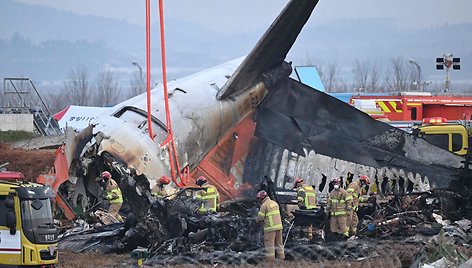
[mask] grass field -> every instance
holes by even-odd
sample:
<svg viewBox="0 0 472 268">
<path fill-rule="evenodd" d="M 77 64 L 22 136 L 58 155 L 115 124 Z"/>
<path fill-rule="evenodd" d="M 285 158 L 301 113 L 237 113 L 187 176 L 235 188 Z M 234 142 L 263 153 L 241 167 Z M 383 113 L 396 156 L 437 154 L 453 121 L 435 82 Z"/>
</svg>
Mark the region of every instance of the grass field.
<svg viewBox="0 0 472 268">
<path fill-rule="evenodd" d="M 30 139 L 36 136 L 35 134 L 31 132 L 19 131 L 0 131 L 0 142 L 13 142 L 17 141 Z"/>
</svg>

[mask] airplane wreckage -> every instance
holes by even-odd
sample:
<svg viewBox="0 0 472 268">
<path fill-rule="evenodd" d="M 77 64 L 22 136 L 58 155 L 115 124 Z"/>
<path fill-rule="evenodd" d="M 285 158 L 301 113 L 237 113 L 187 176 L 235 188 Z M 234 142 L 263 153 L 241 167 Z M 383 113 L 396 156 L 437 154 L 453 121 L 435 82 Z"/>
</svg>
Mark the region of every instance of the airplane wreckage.
<svg viewBox="0 0 472 268">
<path fill-rule="evenodd" d="M 205 235 L 230 247 L 243 247 L 236 241 L 254 241 L 247 250 L 253 250 L 262 241 L 255 241 L 254 195 L 263 184 L 282 202 L 294 197 L 292 189 L 294 178 L 300 177 L 318 190 L 320 196 L 327 196 L 329 181 L 335 177 L 344 177 L 346 181 L 360 175 L 368 175 L 374 182 L 370 190 L 383 194 L 402 194 L 464 188 L 468 178 L 461 175 L 464 158 L 434 146 L 424 140 L 376 120 L 353 107 L 290 78 L 291 65 L 283 60 L 318 2 L 313 0 L 291 0 L 252 50 L 247 56 L 178 80 L 168 82 L 170 111 L 172 117 L 173 137 L 169 140 L 161 85 L 152 90 L 152 128 L 155 132 L 154 139 L 149 138 L 145 93 L 119 104 L 95 119 L 90 126 L 77 135 L 69 130 L 66 144 L 56 152 L 55 173 L 41 178 L 56 190 L 58 203 L 68 218 L 72 219 L 96 209 L 99 196 L 95 178 L 104 170 L 110 171 L 122 190 L 125 202 L 136 220 L 134 227 L 124 233 L 123 228 L 110 227 L 107 231 L 120 235 L 113 250 L 98 249 L 103 243 L 79 242 L 66 236 L 63 246 L 79 250 L 118 251 L 125 249 L 129 250 L 143 242 L 156 253 L 178 248 L 178 236 L 198 240 L 199 230 L 207 230 Z M 239 216 L 225 216 L 211 215 L 196 220 L 191 214 L 198 205 L 189 197 L 195 184 L 193 179 L 202 175 L 218 188 L 221 198 L 228 201 L 228 207 L 222 206 L 222 211 L 239 212 Z M 157 201 L 149 192 L 162 175 L 172 176 L 175 185 L 181 188 L 177 198 L 165 203 Z M 354 176 L 346 177 L 349 172 Z"/>
</svg>

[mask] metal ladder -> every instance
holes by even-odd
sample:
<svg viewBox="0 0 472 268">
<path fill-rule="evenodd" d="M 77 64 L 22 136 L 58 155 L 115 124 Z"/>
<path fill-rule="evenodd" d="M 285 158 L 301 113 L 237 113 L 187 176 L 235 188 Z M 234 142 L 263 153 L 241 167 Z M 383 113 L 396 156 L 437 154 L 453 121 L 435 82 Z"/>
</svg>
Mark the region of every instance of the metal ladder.
<svg viewBox="0 0 472 268">
<path fill-rule="evenodd" d="M 50 112 L 30 78 L 4 78 L 3 89 L 3 93 L 4 97 L 2 97 L 4 110 L 1 112 L 8 113 L 14 113 L 18 114 L 23 113 L 28 113 L 33 114 L 33 122 L 37 133 L 46 136 L 62 134 L 58 123 L 52 116 Z"/>
</svg>

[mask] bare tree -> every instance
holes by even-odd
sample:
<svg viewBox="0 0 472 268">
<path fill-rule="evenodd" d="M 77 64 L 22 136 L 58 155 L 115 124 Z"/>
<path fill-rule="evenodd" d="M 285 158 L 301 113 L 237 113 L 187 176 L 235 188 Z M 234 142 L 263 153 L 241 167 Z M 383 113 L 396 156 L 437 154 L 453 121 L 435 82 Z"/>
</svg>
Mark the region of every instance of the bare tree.
<svg viewBox="0 0 472 268">
<path fill-rule="evenodd" d="M 353 84 L 354 88 L 355 89 L 361 92 L 366 92 L 368 88 L 369 70 L 369 62 L 367 61 L 363 61 L 355 60 L 354 63 L 353 73 L 353 77 L 354 81 L 353 80 L 354 86 Z"/>
<path fill-rule="evenodd" d="M 380 77 L 381 79 L 381 70 L 377 63 L 374 63 L 371 68 L 370 71 L 370 78 L 368 86 L 371 92 L 377 92 L 382 91 L 381 86 Z"/>
<path fill-rule="evenodd" d="M 334 62 L 327 64 L 320 59 L 314 60 L 307 56 L 306 66 L 315 66 L 317 70 L 321 80 L 325 88 L 326 92 L 340 92 L 347 89 L 347 84 L 339 78 L 340 73 L 340 69 L 338 63 Z"/>
<path fill-rule="evenodd" d="M 385 75 L 385 80 L 388 91 L 401 91 L 409 89 L 413 80 L 414 74 L 414 70 L 409 66 L 405 64 L 407 61 L 399 57 L 391 58 L 391 68 Z"/>
<path fill-rule="evenodd" d="M 69 80 L 64 83 L 64 90 L 67 94 L 67 99 L 70 104 L 81 105 L 87 105 L 91 104 L 91 97 L 88 78 L 88 73 L 86 67 L 80 64 L 76 69 L 72 69 L 69 75 Z"/>
<path fill-rule="evenodd" d="M 336 87 L 338 86 L 340 82 L 338 77 L 339 75 L 339 68 L 337 64 L 338 63 L 331 63 L 327 66 L 326 71 L 327 72 L 323 74 L 323 77 L 321 77 L 322 80 L 327 92 L 334 92 L 336 91 Z"/>
<path fill-rule="evenodd" d="M 116 104 L 118 100 L 120 93 L 121 89 L 119 88 L 119 84 L 117 79 L 113 75 L 113 73 L 109 70 L 106 70 L 99 72 L 96 83 L 95 104 L 99 106 L 108 106 Z"/>
<path fill-rule="evenodd" d="M 67 96 L 65 92 L 61 91 L 53 93 L 51 92 L 45 95 L 45 101 L 47 104 L 49 111 L 53 114 L 54 114 L 60 111 L 68 106 Z"/>
<path fill-rule="evenodd" d="M 354 62 L 353 73 L 354 80 L 353 83 L 354 89 L 365 92 L 376 92 L 380 91 L 380 70 L 376 63 L 372 64 L 368 61 L 361 61 L 357 60 Z"/>
</svg>

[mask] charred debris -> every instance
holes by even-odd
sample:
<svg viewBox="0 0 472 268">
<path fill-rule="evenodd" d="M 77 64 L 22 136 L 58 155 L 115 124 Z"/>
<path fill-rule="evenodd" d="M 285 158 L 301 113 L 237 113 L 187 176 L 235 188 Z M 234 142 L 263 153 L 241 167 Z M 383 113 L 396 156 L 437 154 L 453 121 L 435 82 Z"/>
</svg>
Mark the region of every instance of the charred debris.
<svg viewBox="0 0 472 268">
<path fill-rule="evenodd" d="M 469 156 L 462 163 L 466 168 L 456 169 L 456 158 L 453 165 L 436 165 L 430 163 L 441 162 L 439 158 L 449 156 L 425 143 L 359 115 L 358 125 L 375 132 L 367 135 L 374 138 L 352 137 L 351 133 L 361 133 L 348 128 L 354 123 L 345 121 L 347 128 L 339 131 L 344 124 L 331 125 L 326 122 L 339 122 L 338 118 L 348 118 L 342 115 L 325 118 L 329 113 L 322 112 L 314 113 L 317 117 L 304 118 L 303 111 L 284 111 L 288 116 L 285 120 L 272 109 L 284 106 L 277 103 L 278 99 L 300 99 L 304 98 L 280 97 L 271 99 L 272 94 L 284 93 L 275 89 L 258 111 L 254 119 L 258 122 L 256 131 L 257 141 L 249 152 L 244 171 L 244 178 L 252 187 L 241 195 L 245 198 L 223 202 L 218 213 L 196 217 L 195 212 L 200 204 L 193 198 L 196 188 L 183 188 L 169 201 L 154 198 L 150 191 L 150 182 L 145 174 L 138 174 L 123 161 L 119 161 L 106 151 L 100 151 L 100 133 L 93 135 L 93 125 L 78 135 L 71 147 L 81 149 L 74 151 L 68 174 L 76 174 L 60 186 L 58 193 L 75 208 L 81 219 L 64 231 L 59 248 L 80 252 L 126 253 L 138 247 L 147 248 L 151 256 L 146 262 L 150 264 L 207 263 L 242 264 L 256 264 L 263 261 L 262 247 L 262 226 L 256 225 L 257 204 L 253 198 L 258 189 L 263 188 L 281 205 L 284 224 L 284 238 L 287 260 L 322 261 L 326 260 L 353 261 L 368 258 L 379 258 L 391 261 L 385 265 L 417 266 L 438 261 L 453 265 L 464 263 L 471 255 L 472 230 L 471 187 L 470 183 Z M 263 178 L 265 174 L 273 174 L 269 168 L 277 165 L 262 163 L 271 156 L 261 155 L 268 145 L 304 154 L 308 149 L 328 153 L 339 159 L 355 160 L 361 164 L 375 167 L 373 175 L 377 189 L 365 189 L 371 196 L 368 203 L 361 204 L 359 215 L 358 237 L 348 241 L 331 234 L 324 206 L 331 187 L 329 180 L 335 173 L 330 173 L 310 182 L 317 190 L 320 209 L 313 211 L 297 210 L 295 192 L 288 187 L 293 184 L 293 178 L 284 175 L 281 181 L 273 176 L 261 181 L 253 178 Z M 97 208 L 101 207 L 100 190 L 94 179 L 104 170 L 110 171 L 119 184 L 125 200 L 121 213 L 126 219 L 126 223 L 117 223 Z M 423 175 L 420 180 L 400 175 L 392 179 L 379 171 L 384 168 L 411 170 Z M 277 131 L 270 128 L 270 120 L 288 124 L 278 127 L 300 132 L 289 140 L 277 135 Z M 329 111 L 329 103 L 339 105 L 328 97 L 317 93 L 309 93 L 318 104 L 317 110 Z M 425 160 L 419 156 L 414 160 L 410 159 L 412 153 L 419 152 L 423 148 L 439 159 Z M 305 238 L 303 230 L 308 223 L 315 226 L 316 236 L 310 241 Z M 360 149 L 363 153 L 361 159 L 349 159 Z M 349 148 L 347 143 L 337 144 L 340 140 L 348 140 L 352 142 Z M 300 92 L 309 90 L 295 82 Z M 344 186 L 352 180 L 352 176 L 345 179 Z M 348 109 L 337 109 L 340 114 Z M 93 138 L 99 142 L 88 143 Z M 390 138 L 383 138 L 386 132 Z"/>
<path fill-rule="evenodd" d="M 370 197 L 368 202 L 361 205 L 358 212 L 359 216 L 358 236 L 347 241 L 329 232 L 328 219 L 324 211 L 326 196 L 322 195 L 317 198 L 321 208 L 311 211 L 295 209 L 296 199 L 294 192 L 278 190 L 267 176 L 259 187 L 269 191 L 269 195 L 281 204 L 284 226 L 284 241 L 288 260 L 325 261 L 329 260 L 344 261 L 354 261 L 369 258 L 382 259 L 385 264 L 418 267 L 426 263 L 444 263 L 448 265 L 459 265 L 466 262 L 472 255 L 472 212 L 469 187 L 463 187 L 461 191 L 438 190 L 419 193 L 397 194 L 381 192 Z M 263 261 L 262 247 L 263 249 L 262 227 L 255 223 L 255 219 L 258 209 L 256 201 L 251 198 L 223 202 L 218 213 L 198 216 L 194 214 L 201 203 L 192 198 L 196 188 L 181 189 L 172 200 L 158 200 L 148 194 L 145 190 L 139 194 L 139 188 L 148 180 L 144 178 L 123 175 L 120 184 L 128 205 L 125 223 L 114 223 L 113 219 L 107 218 L 107 213 L 99 210 L 94 213 L 84 214 L 83 220 L 77 220 L 72 228 L 66 228 L 61 236 L 60 248 L 80 252 L 123 253 L 129 252 L 138 247 L 147 248 L 151 257 L 145 262 L 150 265 L 163 264 L 256 264 Z M 308 241 L 303 228 L 309 224 L 313 224 L 315 231 L 314 239 Z M 317 185 L 321 191 L 331 186 L 325 179 L 323 185 Z"/>
<path fill-rule="evenodd" d="M 236 69 L 233 76 L 217 74 L 219 84 L 203 75 L 209 86 L 205 89 L 194 87 L 204 82 L 176 84 L 175 105 L 177 121 L 181 123 L 177 147 L 192 171 L 219 140 L 221 134 L 232 130 L 247 117 L 256 122 L 254 136 L 248 137 L 249 150 L 241 159 L 243 173 L 237 185 L 248 185 L 247 191 L 241 190 L 239 196 L 246 198 L 223 202 L 218 213 L 195 217 L 199 203 L 193 198 L 196 188 L 183 188 L 169 201 L 154 198 L 150 190 L 153 183 L 170 168 L 169 158 L 164 156 L 165 149 L 148 138 L 142 118 L 146 111 L 144 98 L 138 97 L 116 106 L 112 113 L 99 116 L 92 125 L 66 142 L 67 166 L 66 179 L 57 192 L 81 218 L 63 233 L 60 248 L 81 252 L 125 253 L 138 247 L 146 247 L 151 255 L 149 264 L 197 263 L 253 264 L 262 261 L 262 227 L 255 223 L 257 204 L 253 197 L 259 188 L 263 188 L 281 205 L 284 224 L 284 236 L 287 258 L 294 260 L 353 260 L 378 257 L 393 257 L 403 265 L 431 263 L 445 257 L 444 261 L 459 264 L 470 256 L 471 219 L 469 173 L 464 169 L 460 178 L 455 174 L 461 165 L 462 158 L 372 118 L 351 106 L 289 78 L 291 69 L 283 59 L 318 1 L 291 1 L 254 49 L 238 68 L 234 62 L 227 66 Z M 365 189 L 372 194 L 371 202 L 361 205 L 358 238 L 346 241 L 329 233 L 324 207 L 332 178 L 344 175 L 349 171 L 366 174 L 375 179 L 377 190 Z M 110 171 L 120 187 L 125 201 L 121 212 L 127 221 L 118 224 L 105 213 L 96 209 L 104 204 L 100 197 L 100 187 L 94 180 L 103 171 Z M 320 209 L 312 211 L 297 210 L 295 193 L 292 188 L 294 175 L 304 178 L 317 190 Z M 302 235 L 306 224 L 314 224 L 318 233 L 310 242 Z M 214 97 L 216 84 L 223 88 L 217 94 L 218 103 Z M 192 109 L 198 99 L 204 109 Z M 292 177 L 285 170 L 299 168 Z M 260 180 L 269 173 L 271 179 Z M 215 127 L 214 122 L 226 122 Z M 137 126 L 134 117 L 139 118 Z"/>
</svg>

